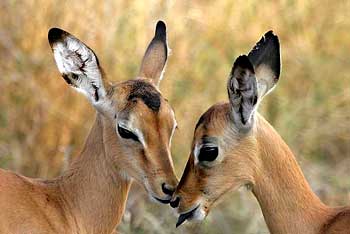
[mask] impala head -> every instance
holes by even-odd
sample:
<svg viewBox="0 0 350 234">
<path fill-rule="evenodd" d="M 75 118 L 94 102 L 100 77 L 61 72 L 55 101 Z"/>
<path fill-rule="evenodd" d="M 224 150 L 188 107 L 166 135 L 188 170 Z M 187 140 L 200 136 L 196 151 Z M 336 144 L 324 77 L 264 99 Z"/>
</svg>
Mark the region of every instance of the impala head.
<svg viewBox="0 0 350 234">
<path fill-rule="evenodd" d="M 84 94 L 98 113 L 103 123 L 103 142 L 106 154 L 111 163 L 116 169 L 116 173 L 120 173 L 125 177 L 134 179 L 145 187 L 151 197 L 160 202 L 165 203 L 169 201 L 177 183 L 177 179 L 174 173 L 170 149 L 171 139 L 176 127 L 176 122 L 174 113 L 167 100 L 163 98 L 158 88 L 167 59 L 168 51 L 166 33 L 166 27 L 163 21 L 159 21 L 156 26 L 155 35 L 148 47 L 143 58 L 139 75 L 134 79 L 116 84 L 110 84 L 107 80 L 96 55 L 88 46 L 67 32 L 57 28 L 52 28 L 49 32 L 48 37 L 58 69 L 67 83 L 72 87 Z"/>
<path fill-rule="evenodd" d="M 180 215 L 177 226 L 181 224 L 187 219 L 202 220 L 208 213 L 213 203 L 229 190 L 254 183 L 254 174 L 259 163 L 257 141 L 255 137 L 255 125 L 257 117 L 256 110 L 260 101 L 277 83 L 280 73 L 280 51 L 278 38 L 270 31 L 259 41 L 249 54 L 238 57 L 234 63 L 227 85 L 229 103 L 213 104 L 200 118 L 195 129 L 191 151 L 185 170 L 171 202 L 171 206 L 178 209 Z"/>
</svg>

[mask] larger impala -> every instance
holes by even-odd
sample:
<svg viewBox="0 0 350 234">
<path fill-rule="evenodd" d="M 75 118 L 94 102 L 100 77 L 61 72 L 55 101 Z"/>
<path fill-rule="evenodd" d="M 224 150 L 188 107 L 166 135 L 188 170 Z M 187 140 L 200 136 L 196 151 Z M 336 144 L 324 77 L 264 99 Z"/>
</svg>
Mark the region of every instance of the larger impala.
<svg viewBox="0 0 350 234">
<path fill-rule="evenodd" d="M 187 219 L 203 219 L 208 213 L 213 203 L 228 191 L 246 185 L 250 188 L 260 204 L 267 226 L 272 234 L 350 234 L 350 207 L 332 208 L 324 205 L 312 191 L 304 177 L 291 151 L 271 125 L 261 116 L 256 111 L 261 100 L 273 89 L 279 78 L 280 72 L 280 49 L 278 37 L 270 31 L 260 40 L 249 54 L 238 57 L 234 63 L 227 85 L 229 102 L 217 104 L 211 107 L 202 115 L 197 124 L 194 135 L 191 152 L 186 167 L 171 203 L 171 207 L 177 207 L 180 214 L 177 226 Z"/>
<path fill-rule="evenodd" d="M 67 83 L 85 95 L 97 112 L 96 120 L 88 136 L 84 147 L 80 155 L 66 172 L 61 176 L 53 180 L 42 180 L 32 179 L 4 170 L 0 170 L 0 233 L 13 234 L 47 234 L 51 233 L 80 234 L 105 234 L 112 233 L 122 217 L 131 181 L 135 180 L 144 186 L 150 196 L 157 201 L 164 203 L 168 203 L 177 183 L 170 152 L 170 141 L 176 127 L 174 113 L 167 101 L 163 98 L 158 88 L 167 58 L 167 49 L 166 28 L 164 22 L 158 21 L 156 28 L 155 35 L 148 47 L 144 56 L 138 78 L 113 85 L 108 82 L 104 73 L 94 52 L 79 40 L 63 30 L 54 28 L 49 31 L 48 37 L 58 69 Z"/>
</svg>

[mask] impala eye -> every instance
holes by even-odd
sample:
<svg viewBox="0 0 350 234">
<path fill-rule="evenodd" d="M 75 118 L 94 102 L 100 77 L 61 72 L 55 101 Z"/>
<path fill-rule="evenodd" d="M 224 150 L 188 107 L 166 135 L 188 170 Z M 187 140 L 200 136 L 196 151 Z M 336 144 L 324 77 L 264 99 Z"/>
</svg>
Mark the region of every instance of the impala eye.
<svg viewBox="0 0 350 234">
<path fill-rule="evenodd" d="M 137 136 L 135 134 L 128 130 L 124 128 L 119 125 L 117 126 L 119 127 L 117 127 L 119 135 L 123 138 L 127 139 L 131 139 L 135 141 L 139 142 L 139 140 Z"/>
<path fill-rule="evenodd" d="M 215 160 L 217 158 L 218 154 L 218 147 L 215 147 L 203 146 L 200 150 L 198 157 L 198 161 L 206 161 L 210 162 Z"/>
</svg>

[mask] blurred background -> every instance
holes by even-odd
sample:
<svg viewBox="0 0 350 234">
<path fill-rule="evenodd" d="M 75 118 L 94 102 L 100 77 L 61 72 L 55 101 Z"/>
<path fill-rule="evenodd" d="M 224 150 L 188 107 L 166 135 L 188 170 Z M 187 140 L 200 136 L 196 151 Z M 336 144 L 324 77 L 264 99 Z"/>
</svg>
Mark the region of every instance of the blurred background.
<svg viewBox="0 0 350 234">
<path fill-rule="evenodd" d="M 162 92 L 174 108 L 179 127 L 173 139 L 172 150 L 177 174 L 180 178 L 188 156 L 194 127 L 200 115 L 212 104 L 227 99 L 226 82 L 233 61 L 240 54 L 247 53 L 266 31 L 272 29 L 280 38 L 283 62 L 282 73 L 279 84 L 273 93 L 263 101 L 260 111 L 279 132 L 292 149 L 313 189 L 329 205 L 343 205 L 349 203 L 350 193 L 350 26 L 350 1 L 343 0 L 275 1 L 242 0 L 184 1 L 123 1 L 119 0 L 107 1 L 89 0 L 83 1 L 66 1 L 30 0 L 22 1 L 0 0 L 0 167 L 14 170 L 28 176 L 50 178 L 59 175 L 79 152 L 95 117 L 95 112 L 84 97 L 71 90 L 58 73 L 47 39 L 47 33 L 50 27 L 60 27 L 72 33 L 94 49 L 110 80 L 121 81 L 135 77 L 147 44 L 153 36 L 155 24 L 159 18 L 167 22 L 169 45 L 172 51 L 161 87 Z M 122 233 L 222 233 L 253 234 L 268 233 L 258 203 L 250 192 L 244 189 L 227 195 L 210 214 L 202 224 L 187 224 L 175 230 L 176 217 L 169 207 L 150 203 L 140 192 L 140 188 L 134 187 L 131 192 L 130 199 L 123 223 L 118 229 Z"/>
</svg>

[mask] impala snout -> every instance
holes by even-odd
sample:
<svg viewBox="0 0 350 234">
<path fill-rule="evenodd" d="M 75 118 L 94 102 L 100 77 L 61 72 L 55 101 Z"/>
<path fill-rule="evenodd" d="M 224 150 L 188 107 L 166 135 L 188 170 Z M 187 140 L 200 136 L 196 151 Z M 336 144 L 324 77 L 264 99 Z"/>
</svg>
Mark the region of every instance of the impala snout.
<svg viewBox="0 0 350 234">
<path fill-rule="evenodd" d="M 182 224 L 186 221 L 191 221 L 195 220 L 199 221 L 203 220 L 206 216 L 208 212 L 208 207 L 203 199 L 199 198 L 196 200 L 190 200 L 186 196 L 181 196 L 180 194 L 176 193 L 172 198 L 170 202 L 170 206 L 173 208 L 177 209 L 177 211 L 179 215 L 178 220 L 176 224 L 176 228 Z"/>
<path fill-rule="evenodd" d="M 162 156 L 157 158 L 157 159 L 149 157 L 149 162 L 145 164 L 145 169 L 143 170 L 147 173 L 146 180 L 147 180 L 146 185 L 146 189 L 150 195 L 151 199 L 164 204 L 169 204 L 170 201 L 175 191 L 176 187 L 178 183 L 178 180 L 175 174 L 171 158 L 170 150 L 162 150 L 158 151 Z M 153 178 L 151 180 L 147 178 Z"/>
<path fill-rule="evenodd" d="M 174 176 L 166 177 L 162 177 L 162 176 L 158 179 L 156 179 L 156 183 L 152 186 L 151 184 L 150 192 L 150 196 L 155 200 L 161 203 L 165 204 L 169 204 L 173 194 L 174 194 L 177 183 L 177 178 Z"/>
<path fill-rule="evenodd" d="M 182 177 L 174 193 L 170 202 L 171 207 L 177 210 L 179 217 L 175 227 L 177 227 L 186 221 L 198 220 L 199 221 L 204 219 L 208 213 L 208 209 L 207 200 L 202 194 L 203 190 L 201 180 L 201 179 L 195 175 L 199 172 L 195 170 L 194 162 L 194 158 L 193 154 L 191 154 Z"/>
<path fill-rule="evenodd" d="M 169 184 L 164 182 L 159 186 L 157 186 L 161 189 L 157 189 L 157 192 L 153 192 L 151 196 L 152 199 L 157 201 L 158 202 L 165 204 L 169 204 L 171 200 L 173 194 L 175 190 L 175 187 L 171 185 L 167 185 Z"/>
<path fill-rule="evenodd" d="M 162 190 L 164 194 L 172 196 L 175 190 L 175 187 L 172 186 L 165 183 L 162 183 Z"/>
<path fill-rule="evenodd" d="M 153 189 L 151 188 L 152 191 L 150 192 L 151 198 L 161 203 L 165 204 L 169 204 L 171 200 L 172 196 L 175 191 L 175 187 L 177 183 L 177 180 L 173 180 L 166 182 L 160 182 L 165 180 L 158 180 L 161 181 L 156 184 Z"/>
</svg>

